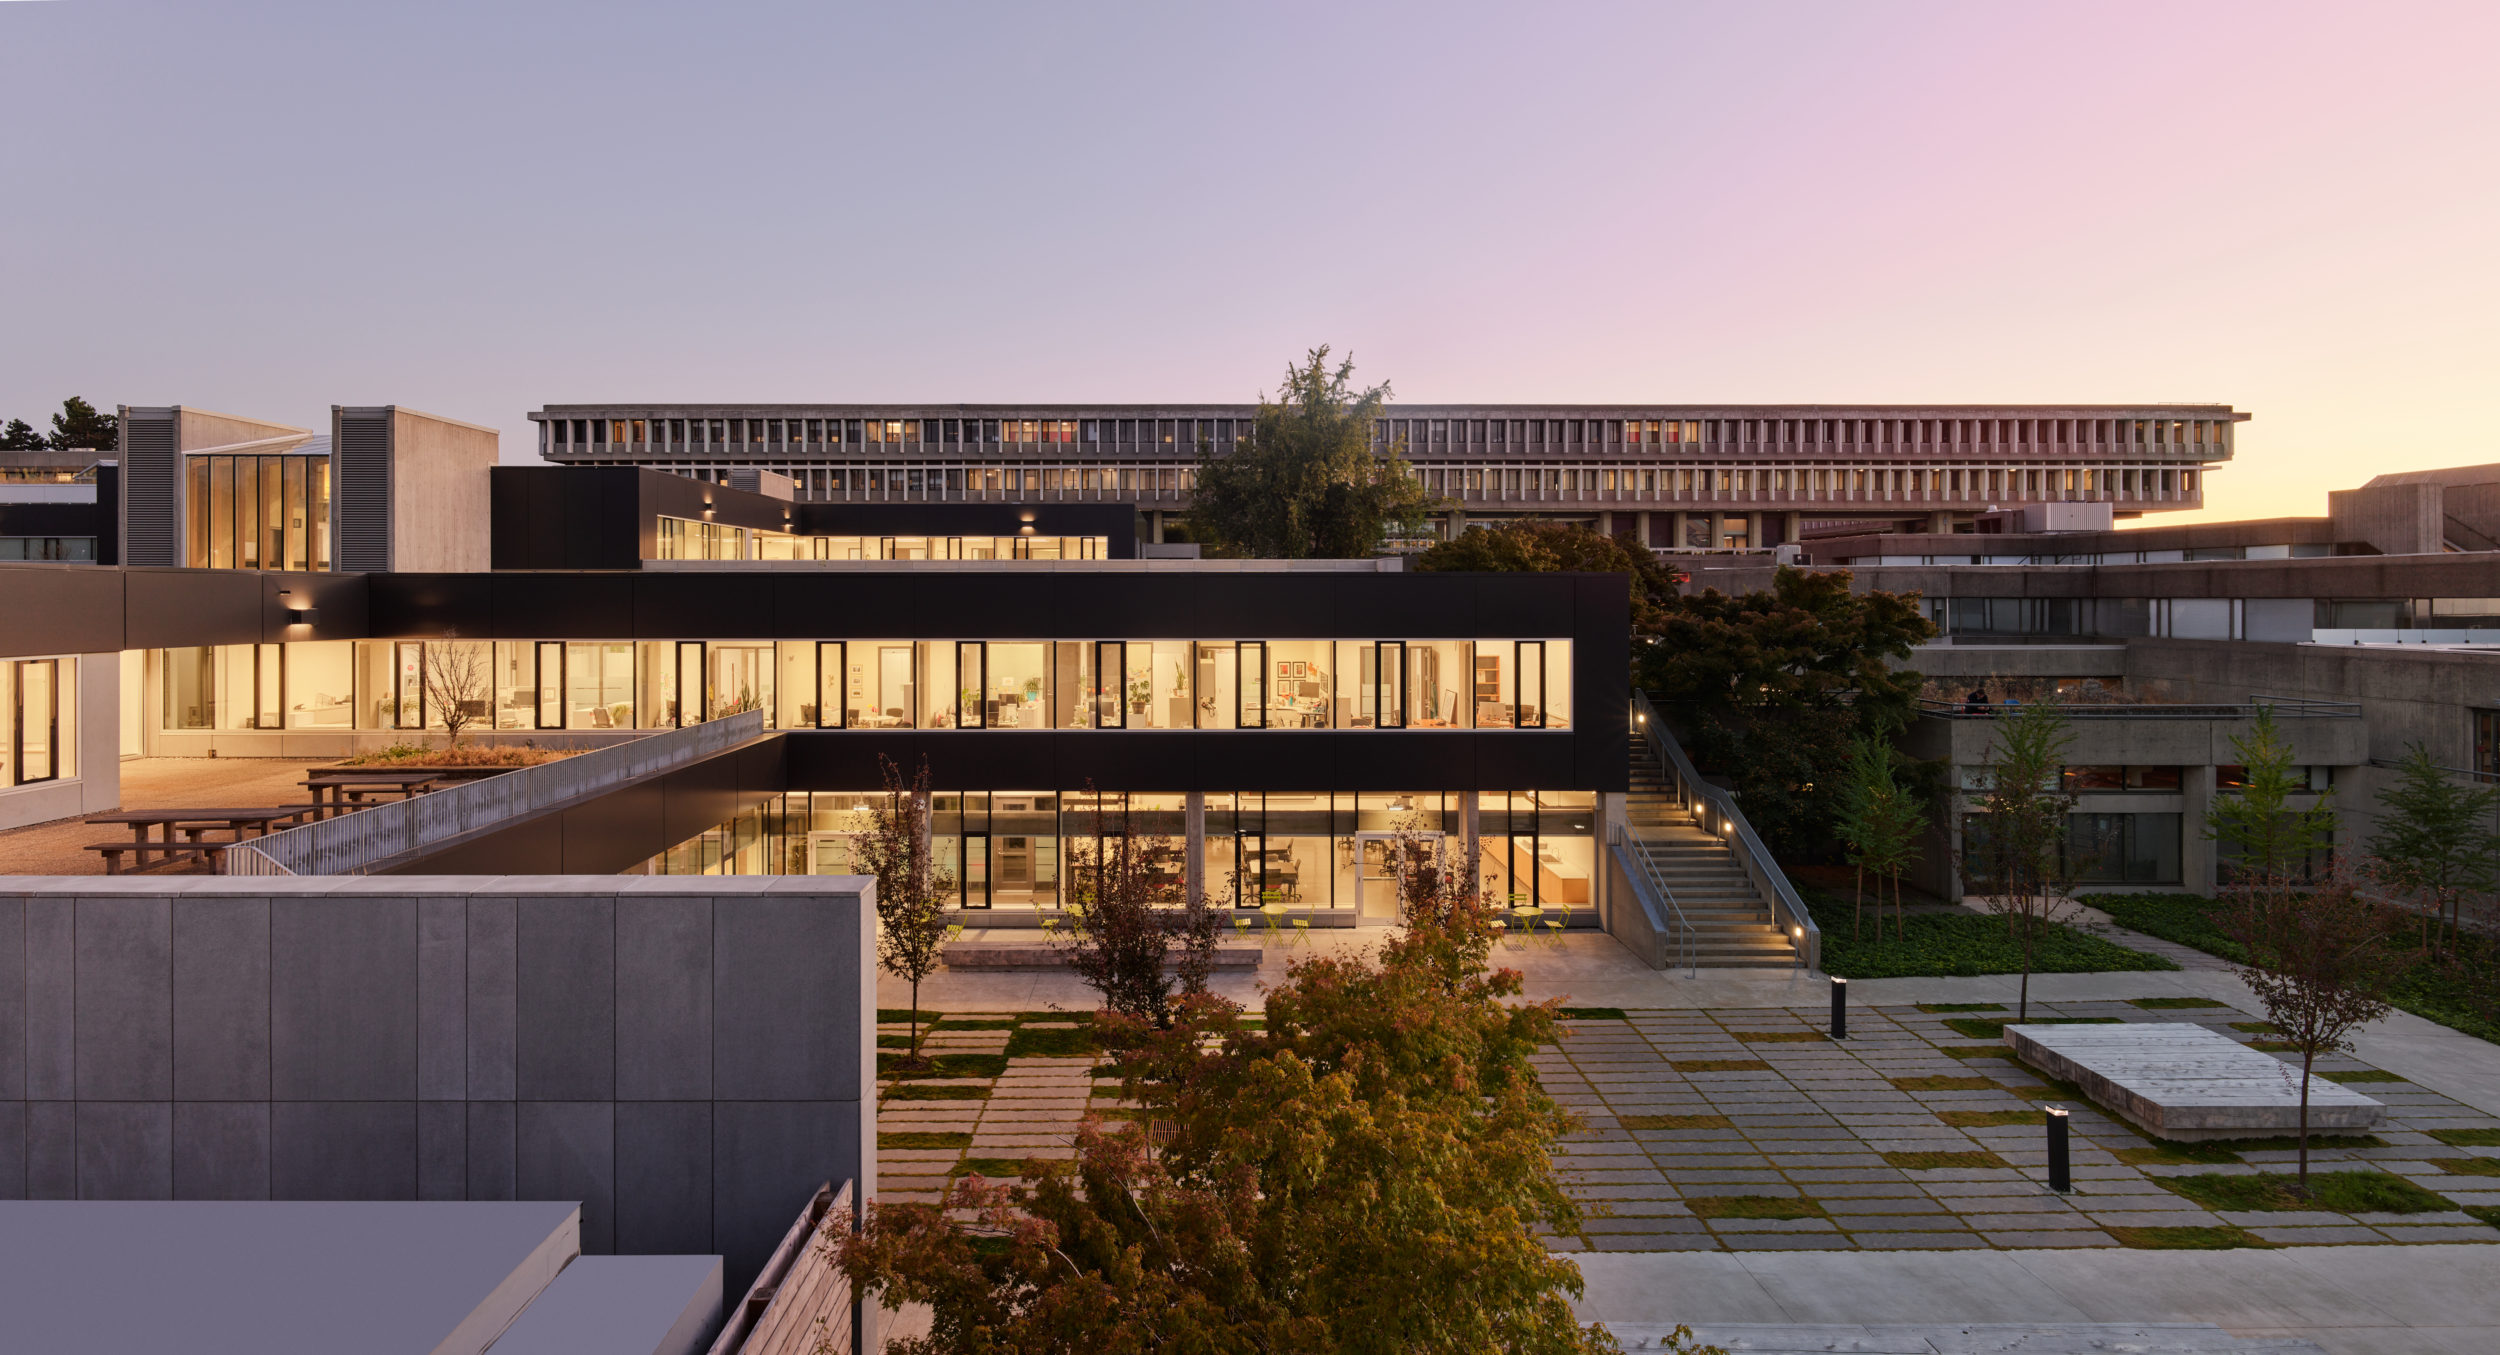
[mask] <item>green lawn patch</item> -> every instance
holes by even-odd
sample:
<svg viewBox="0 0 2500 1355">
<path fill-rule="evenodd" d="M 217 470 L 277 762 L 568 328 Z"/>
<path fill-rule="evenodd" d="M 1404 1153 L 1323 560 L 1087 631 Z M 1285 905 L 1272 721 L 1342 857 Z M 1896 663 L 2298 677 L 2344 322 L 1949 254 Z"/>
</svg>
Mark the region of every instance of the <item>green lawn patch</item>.
<svg viewBox="0 0 2500 1355">
<path fill-rule="evenodd" d="M 1082 1023 L 1090 1019 L 1090 1012 L 1052 1011 L 1025 1011 L 1011 1014 L 1013 1019 L 1023 1022 L 1057 1022 L 1074 1021 Z"/>
<path fill-rule="evenodd" d="M 882 1149 L 962 1149 L 970 1146 L 973 1136 L 967 1132 L 894 1131 L 878 1133 L 878 1146 Z"/>
<path fill-rule="evenodd" d="M 2222 1148 L 2239 1153 L 2274 1151 L 2296 1151 L 2299 1145 L 2295 1135 L 2273 1136 L 2207 1141 L 2201 1146 Z M 2389 1145 L 2377 1135 L 2344 1135 L 2312 1134 L 2308 1140 L 2312 1151 L 2331 1149 L 2383 1148 Z"/>
<path fill-rule="evenodd" d="M 1810 1199 L 1787 1197 L 1752 1196 L 1704 1196 L 1687 1199 L 1686 1203 L 1694 1216 L 1705 1219 L 1735 1218 L 1746 1219 L 1794 1219 L 1826 1216 L 1823 1207 Z"/>
<path fill-rule="evenodd" d="M 906 1083 L 885 1088 L 881 1099 L 908 1101 L 964 1100 L 987 1100 L 991 1089 L 984 1087 L 926 1085 Z"/>
<path fill-rule="evenodd" d="M 2451 1147 L 2500 1147 L 2500 1127 L 2479 1127 L 2459 1129 L 2435 1129 L 2426 1132 L 2436 1140 Z"/>
<path fill-rule="evenodd" d="M 2487 1040 L 2500 1041 L 2500 1007 L 2491 997 L 2500 987 L 2500 938 L 2469 933 L 2460 938 L 2458 958 L 2452 964 L 2424 958 L 2398 978 L 2389 996 L 2398 1008 Z M 2107 912 L 2118 925 L 2190 946 L 2235 962 L 2245 958 L 2240 947 L 2224 933 L 2221 921 L 2225 905 L 2212 898 L 2190 894 L 2092 894 L 2079 900 Z"/>
<path fill-rule="evenodd" d="M 1822 965 L 1833 977 L 1862 978 L 2011 974 L 2022 971 L 2022 948 L 2005 919 L 1966 911 L 1924 913 L 1907 917 L 1899 935 L 1891 924 L 1883 928 L 1881 937 L 1853 940 L 1850 902 L 1813 889 L 1800 890 L 1822 932 Z M 2071 927 L 2055 925 L 2043 929 L 2035 941 L 2031 970 L 2035 973 L 2081 973 L 2178 969 L 2169 959 L 2136 951 Z"/>
<path fill-rule="evenodd" d="M 1914 1077 L 1897 1077 L 1889 1080 L 1897 1090 L 1913 1092 L 2002 1090 L 2001 1085 L 1990 1078 L 1975 1076 L 1926 1075 Z"/>
<path fill-rule="evenodd" d="M 914 1013 L 912 1009 L 893 1009 L 879 1008 L 877 1012 L 878 1023 L 908 1023 L 914 1020 Z M 933 1023 L 944 1018 L 944 1013 L 922 1010 L 917 1013 L 917 1019 L 924 1024 Z"/>
<path fill-rule="evenodd" d="M 2296 1043 L 2280 1040 L 2261 1040 L 2247 1041 L 2247 1047 L 2254 1050 L 2272 1053 L 2295 1053 L 2300 1051 Z"/>
<path fill-rule="evenodd" d="M 1679 1073 L 1743 1072 L 1770 1071 L 1770 1064 L 1760 1060 L 1730 1059 L 1702 1059 L 1698 1060 L 1670 1060 L 1670 1066 Z"/>
<path fill-rule="evenodd" d="M 1038 1029 L 1027 1026 L 1017 1028 L 1009 1038 L 1005 1051 L 1007 1057 L 1082 1057 L 1100 1053 L 1100 1046 L 1091 1027 L 1082 1026 L 1072 1029 Z"/>
<path fill-rule="evenodd" d="M 2248 1021 L 2237 1021 L 2229 1023 L 2230 1029 L 2253 1034 L 2277 1034 L 2280 1028 L 2270 1021 L 2252 1020 Z"/>
<path fill-rule="evenodd" d="M 2500 1228 L 2500 1206 L 2466 1206 L 2460 1211 L 2496 1228 Z"/>
<path fill-rule="evenodd" d="M 1956 1032 L 1969 1038 L 1987 1040 L 2001 1039 L 2004 1027 L 2008 1024 L 2053 1025 L 2076 1024 L 2121 1024 L 2121 1018 L 2039 1018 L 2027 1022 L 1969 1017 L 1947 1019 L 1943 1024 Z"/>
<path fill-rule="evenodd" d="M 1887 1165 L 1904 1170 L 2007 1168 L 2010 1164 L 1993 1152 L 1982 1150 L 1967 1151 L 1919 1151 L 1885 1152 L 1882 1156 Z"/>
<path fill-rule="evenodd" d="M 2113 1154 L 2120 1163 L 2137 1166 L 2156 1165 L 2236 1165 L 2245 1161 L 2237 1153 L 2213 1143 L 2175 1143 L 2166 1142 L 2119 1149 Z"/>
<path fill-rule="evenodd" d="M 2127 1000 L 2129 1005 L 2145 1010 L 2186 1010 L 2227 1008 L 2229 1004 L 2218 1000 L 2196 997 L 2152 997 Z"/>
<path fill-rule="evenodd" d="M 1618 1116 L 1619 1125 L 1628 1130 L 1724 1130 L 1733 1128 L 1732 1121 L 1722 1115 L 1653 1115 Z"/>
<path fill-rule="evenodd" d="M 2007 1009 L 2000 1003 L 1972 1002 L 1970 1003 L 1920 1003 L 1916 1005 L 1920 1011 L 1931 1014 L 1991 1011 L 2003 1011 Z"/>
<path fill-rule="evenodd" d="M 1735 1033 L 1735 1038 L 1744 1043 L 1794 1043 L 1823 1042 L 1828 1038 L 1824 1033 L 1815 1031 L 1758 1031 Z"/>
<path fill-rule="evenodd" d="M 2500 1159 L 2476 1157 L 2432 1159 L 2435 1165 L 2448 1174 L 2483 1177 L 2500 1177 Z"/>
<path fill-rule="evenodd" d="M 1937 1118 L 1946 1124 L 1960 1128 L 2002 1127 L 2045 1124 L 2047 1112 L 2040 1110 L 2008 1110 L 1976 1111 L 1937 1111 Z"/>
<path fill-rule="evenodd" d="M 947 1031 L 985 1030 L 1012 1030 L 1017 1024 L 1013 1018 L 995 1019 L 941 1019 L 935 1023 L 932 1029 Z"/>
<path fill-rule="evenodd" d="M 1563 1007 L 1558 1010 L 1558 1014 L 1563 1020 L 1622 1020 L 1627 1019 L 1623 1009 L 1612 1007 Z"/>
<path fill-rule="evenodd" d="M 2321 1071 L 2318 1076 L 2339 1084 L 2384 1083 L 2406 1083 L 2410 1080 L 2388 1071 L 2374 1069 Z"/>
<path fill-rule="evenodd" d="M 2324 1210 L 2342 1213 L 2416 1213 L 2452 1211 L 2454 1202 L 2390 1173 L 2367 1170 L 2311 1172 L 2309 1194 L 2299 1194 L 2297 1176 L 2287 1173 L 2262 1173 L 2247 1175 L 2202 1174 L 2153 1178 L 2159 1185 L 2211 1209 L 2239 1211 L 2289 1211 Z"/>
<path fill-rule="evenodd" d="M 2124 1247 L 2140 1249 L 2199 1249 L 2270 1248 L 2280 1245 L 2264 1240 L 2236 1225 L 2205 1226 L 2133 1227 L 2113 1226 L 2104 1229 Z"/>
<path fill-rule="evenodd" d="M 907 1055 L 880 1053 L 878 1057 L 878 1076 L 901 1079 L 952 1078 L 996 1079 L 1006 1071 L 1007 1056 L 997 1054 L 951 1053 L 924 1056 L 918 1067 L 906 1067 Z"/>
</svg>

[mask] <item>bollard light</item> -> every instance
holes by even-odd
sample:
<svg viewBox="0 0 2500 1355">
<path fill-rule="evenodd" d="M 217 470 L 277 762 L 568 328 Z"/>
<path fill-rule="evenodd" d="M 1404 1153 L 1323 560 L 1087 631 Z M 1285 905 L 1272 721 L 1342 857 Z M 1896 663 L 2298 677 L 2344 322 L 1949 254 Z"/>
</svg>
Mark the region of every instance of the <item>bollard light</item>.
<svg viewBox="0 0 2500 1355">
<path fill-rule="evenodd" d="M 1830 979 L 1830 1038 L 1836 1041 L 1847 1039 L 1847 979 L 1835 977 Z"/>
<path fill-rule="evenodd" d="M 2072 1191 L 2069 1143 L 2069 1111 L 2061 1107 L 2051 1106 L 2046 1108 L 2046 1120 L 2049 1188 L 2055 1193 L 2066 1194 Z"/>
</svg>

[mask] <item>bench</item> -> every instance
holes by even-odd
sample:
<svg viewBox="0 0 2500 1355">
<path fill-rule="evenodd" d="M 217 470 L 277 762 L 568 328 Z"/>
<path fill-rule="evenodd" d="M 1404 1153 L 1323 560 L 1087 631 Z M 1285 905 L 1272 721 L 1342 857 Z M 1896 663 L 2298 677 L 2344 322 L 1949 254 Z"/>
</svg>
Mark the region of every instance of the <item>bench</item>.
<svg viewBox="0 0 2500 1355">
<path fill-rule="evenodd" d="M 2116 1025 L 2006 1025 L 2002 1039 L 2022 1063 L 2078 1086 L 2086 1095 L 2159 1139 L 2192 1141 L 2281 1135 L 2299 1127 L 2300 1068 L 2201 1026 L 2175 1022 L 2130 1022 Z M 2385 1105 L 2339 1084 L 2312 1076 L 2309 1083 L 2309 1130 L 2314 1133 L 2358 1133 L 2378 1124 Z"/>
<path fill-rule="evenodd" d="M 230 843 L 192 841 L 188 842 L 138 841 L 123 839 L 110 842 L 88 844 L 84 849 L 103 855 L 106 875 L 129 873 L 147 873 L 178 862 L 203 861 L 214 870 L 218 858 Z M 135 854 L 137 858 L 126 872 L 122 864 L 123 854 Z M 151 854 L 162 859 L 149 861 Z"/>
</svg>

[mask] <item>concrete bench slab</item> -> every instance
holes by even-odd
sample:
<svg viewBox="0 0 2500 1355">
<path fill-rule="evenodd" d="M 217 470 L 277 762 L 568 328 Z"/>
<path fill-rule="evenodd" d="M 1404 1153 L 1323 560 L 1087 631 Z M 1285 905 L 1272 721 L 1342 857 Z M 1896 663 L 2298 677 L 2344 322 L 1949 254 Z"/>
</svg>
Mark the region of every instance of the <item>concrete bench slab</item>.
<svg viewBox="0 0 2500 1355">
<path fill-rule="evenodd" d="M 976 970 L 1051 970 L 1069 967 L 1065 953 L 1045 943 L 960 942 L 948 943 L 943 949 L 943 960 L 949 969 Z M 1256 970 L 1260 964 L 1262 949 L 1256 946 L 1219 945 L 1215 950 L 1213 967 L 1218 970 Z"/>
<path fill-rule="evenodd" d="M 2295 1133 L 2299 1125 L 2300 1075 L 2298 1068 L 2198 1025 L 2166 1022 L 2110 1025 L 2006 1025 L 2002 1039 L 2020 1061 L 2052 1076 L 2074 1083 L 2097 1103 L 2116 1111 L 2153 1136 L 2182 1142 Z M 2309 1081 L 2309 1126 L 2312 1133 L 2351 1133 L 2377 1126 L 2386 1109 L 2382 1103 L 2343 1086 L 2314 1076 Z"/>
</svg>

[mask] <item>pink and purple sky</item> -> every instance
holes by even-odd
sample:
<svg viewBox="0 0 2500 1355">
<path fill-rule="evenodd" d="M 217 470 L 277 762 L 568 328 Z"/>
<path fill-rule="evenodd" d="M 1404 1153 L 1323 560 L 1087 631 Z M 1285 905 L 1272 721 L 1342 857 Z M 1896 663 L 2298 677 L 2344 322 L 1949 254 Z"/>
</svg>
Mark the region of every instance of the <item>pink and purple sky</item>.
<svg viewBox="0 0 2500 1355">
<path fill-rule="evenodd" d="M 2464 3 L 1361 5 L 238 4 L 59 0 L 0 5 L 0 415 L 37 420 L 73 392 L 105 404 L 184 403 L 312 424 L 334 403 L 404 403 L 505 429 L 507 460 L 529 457 L 523 412 L 549 400 L 1248 400 L 1306 345 L 1331 342 L 1415 401 L 2228 402 L 2255 414 L 2206 516 L 2322 513 L 2324 491 L 2392 470 L 2500 460 L 2490 397 L 2500 366 L 2500 4 Z"/>
</svg>

